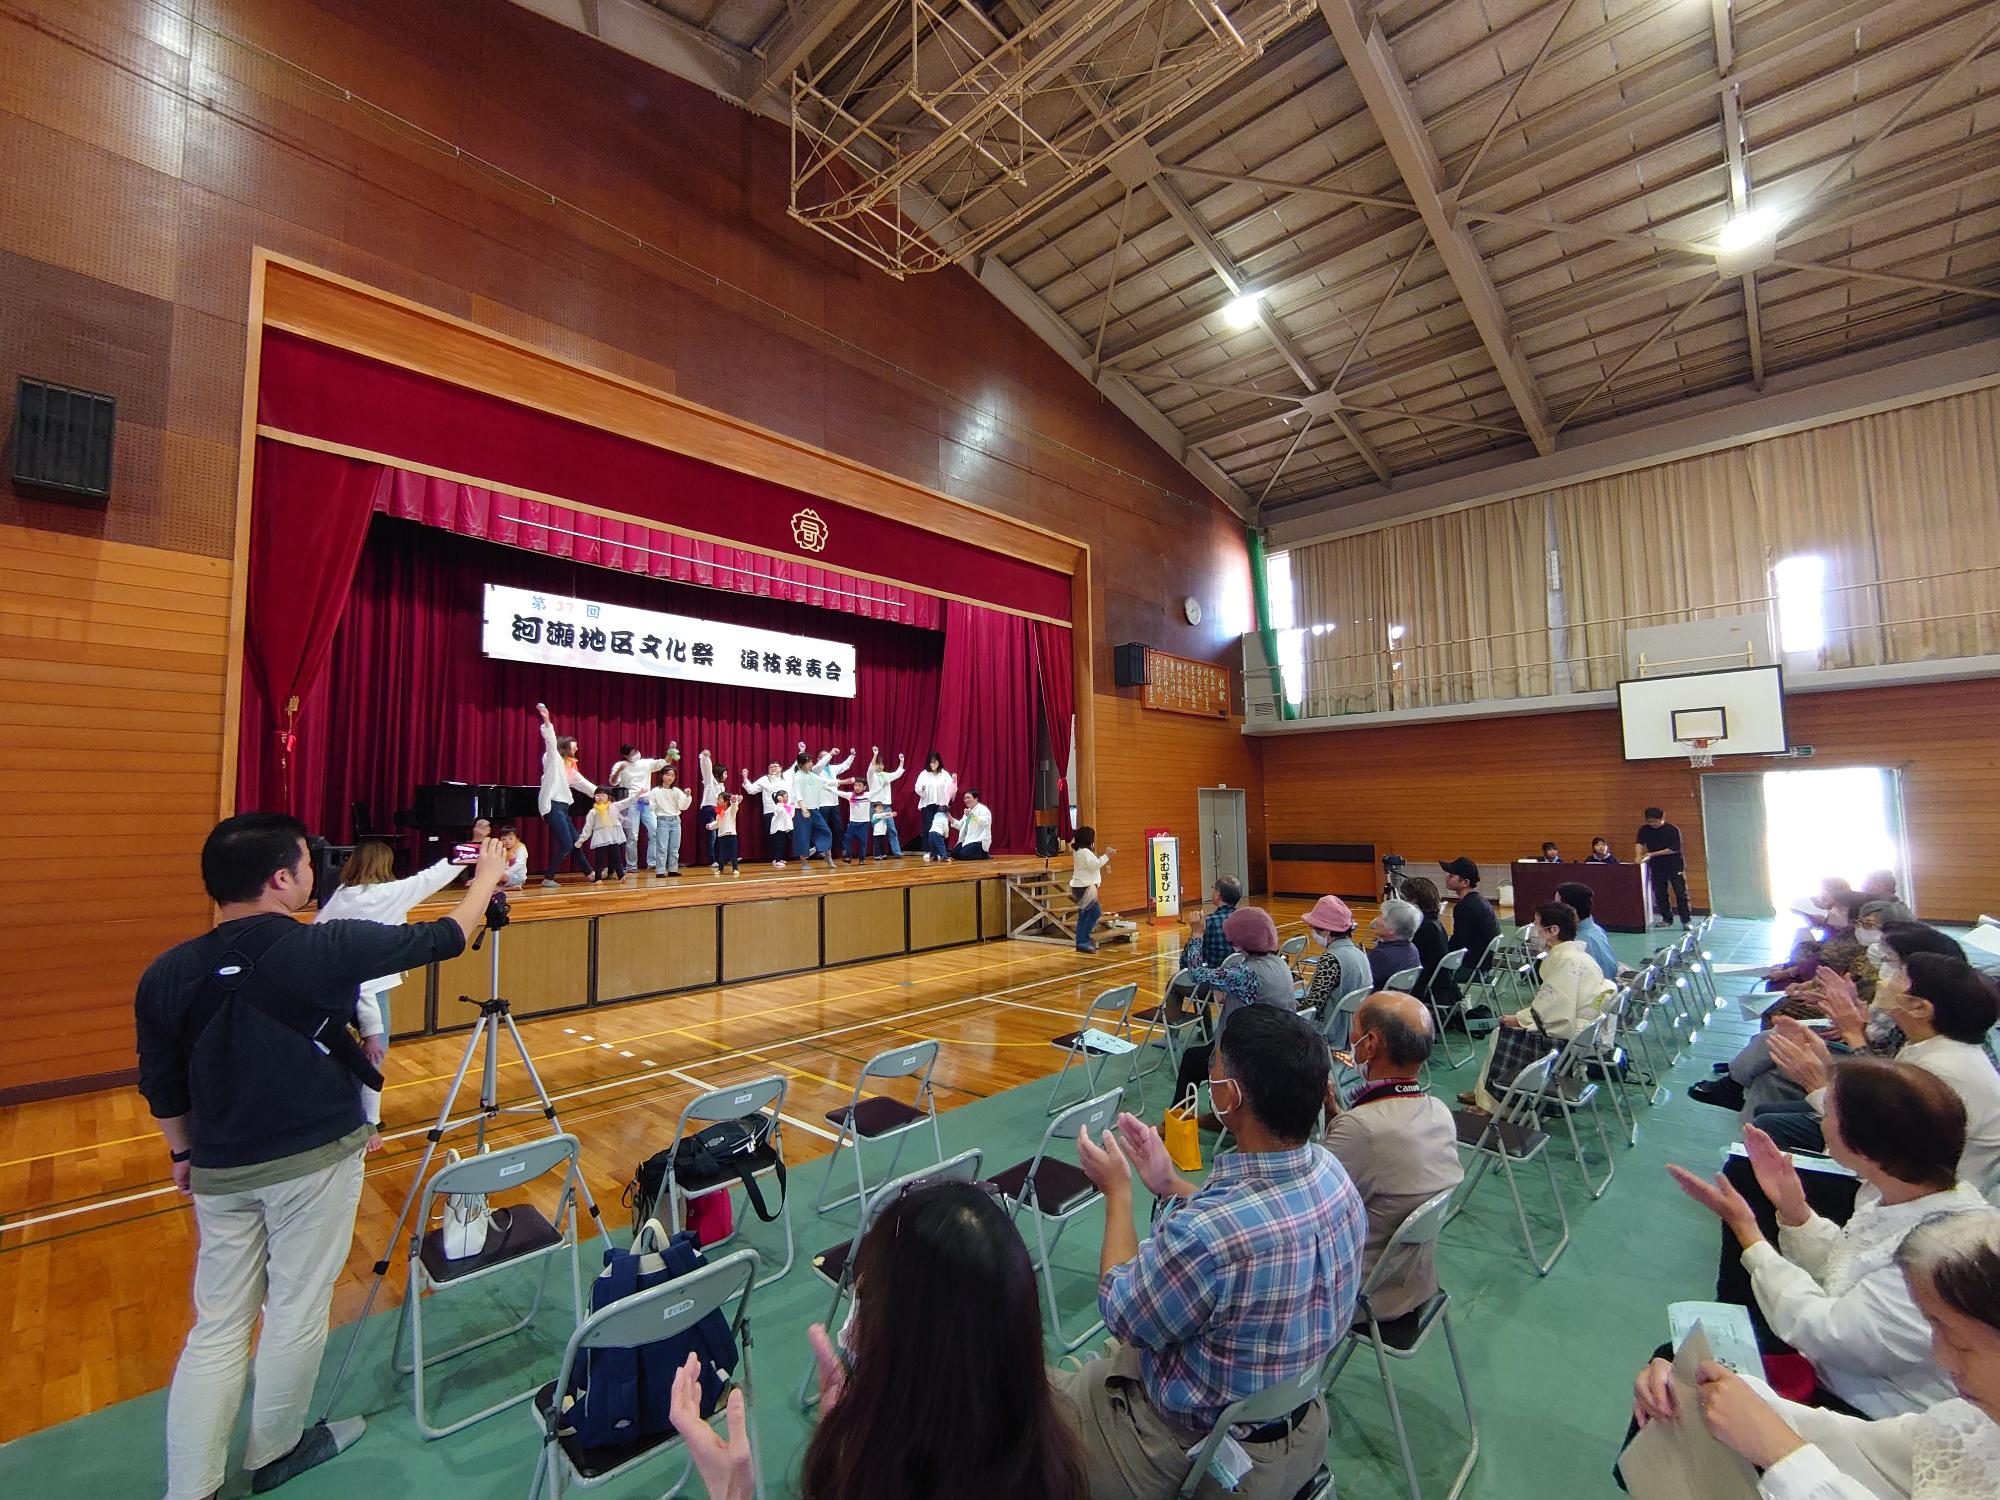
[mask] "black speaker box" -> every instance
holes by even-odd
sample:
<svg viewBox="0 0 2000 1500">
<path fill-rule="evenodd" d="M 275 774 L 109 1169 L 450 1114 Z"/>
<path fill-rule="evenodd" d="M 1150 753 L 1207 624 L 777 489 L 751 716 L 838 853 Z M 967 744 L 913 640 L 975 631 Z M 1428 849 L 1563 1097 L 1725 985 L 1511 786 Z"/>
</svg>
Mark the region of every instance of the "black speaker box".
<svg viewBox="0 0 2000 1500">
<path fill-rule="evenodd" d="M 1142 686 L 1148 684 L 1147 646 L 1142 643 L 1127 643 L 1114 647 L 1114 679 L 1117 686 Z"/>
<path fill-rule="evenodd" d="M 1059 831 L 1056 827 L 1045 825 L 1035 828 L 1036 853 L 1039 857 L 1048 858 L 1057 856 L 1060 851 Z"/>
<path fill-rule="evenodd" d="M 17 484 L 62 495 L 95 500 L 109 500 L 116 401 L 109 396 L 59 386 L 23 376 L 19 381 L 13 448 L 12 477 Z"/>
</svg>

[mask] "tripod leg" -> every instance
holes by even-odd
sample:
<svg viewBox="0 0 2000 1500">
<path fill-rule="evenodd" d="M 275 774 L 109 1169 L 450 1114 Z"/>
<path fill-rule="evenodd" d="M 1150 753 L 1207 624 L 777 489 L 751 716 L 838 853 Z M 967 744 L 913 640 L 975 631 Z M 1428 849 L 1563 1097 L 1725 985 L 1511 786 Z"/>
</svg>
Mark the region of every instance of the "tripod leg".
<svg viewBox="0 0 2000 1500">
<path fill-rule="evenodd" d="M 545 1117 L 553 1130 L 560 1132 L 562 1128 L 557 1112 L 531 1057 L 511 1013 L 502 1011 L 501 1016 Z M 580 1198 L 587 1208 L 599 1234 L 608 1238 L 609 1233 L 598 1204 L 579 1170 L 576 1184 Z"/>
</svg>

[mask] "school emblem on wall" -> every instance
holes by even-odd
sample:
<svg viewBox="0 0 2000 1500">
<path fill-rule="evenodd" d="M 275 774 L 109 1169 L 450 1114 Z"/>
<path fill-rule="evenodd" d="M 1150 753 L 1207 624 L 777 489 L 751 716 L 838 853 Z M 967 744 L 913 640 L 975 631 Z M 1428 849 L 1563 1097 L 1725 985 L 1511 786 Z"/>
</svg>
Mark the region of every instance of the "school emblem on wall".
<svg viewBox="0 0 2000 1500">
<path fill-rule="evenodd" d="M 813 508 L 805 508 L 795 513 L 791 519 L 791 529 L 796 544 L 803 550 L 814 553 L 823 552 L 829 537 L 829 529 L 822 517 Z"/>
</svg>

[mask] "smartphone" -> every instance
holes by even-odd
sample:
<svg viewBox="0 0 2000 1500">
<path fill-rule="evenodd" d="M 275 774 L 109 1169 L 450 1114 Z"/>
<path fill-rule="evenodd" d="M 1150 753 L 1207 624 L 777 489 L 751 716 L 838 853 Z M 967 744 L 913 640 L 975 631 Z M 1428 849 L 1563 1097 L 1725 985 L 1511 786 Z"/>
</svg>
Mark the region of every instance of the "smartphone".
<svg viewBox="0 0 2000 1500">
<path fill-rule="evenodd" d="M 1832 1032 L 1835 1028 L 1835 1023 L 1829 1018 L 1810 1018 L 1803 1020 L 1802 1024 L 1809 1029 L 1821 1033 Z"/>
<path fill-rule="evenodd" d="M 452 863 L 467 865 L 476 864 L 481 852 L 479 844 L 467 842 L 458 844 L 453 848 Z"/>
</svg>

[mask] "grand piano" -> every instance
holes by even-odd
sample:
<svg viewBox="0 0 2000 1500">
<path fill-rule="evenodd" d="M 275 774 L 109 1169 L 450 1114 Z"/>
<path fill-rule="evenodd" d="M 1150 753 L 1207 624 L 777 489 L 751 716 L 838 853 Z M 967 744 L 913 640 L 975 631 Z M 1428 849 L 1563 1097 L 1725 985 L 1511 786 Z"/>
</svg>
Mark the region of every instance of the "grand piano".
<svg viewBox="0 0 2000 1500">
<path fill-rule="evenodd" d="M 450 846 L 463 840 L 476 820 L 485 817 L 496 826 L 506 823 L 522 824 L 537 816 L 538 786 L 444 782 L 417 786 L 413 791 L 411 806 L 395 813 L 395 824 L 416 834 L 415 862 L 419 868 L 449 854 Z"/>
</svg>

